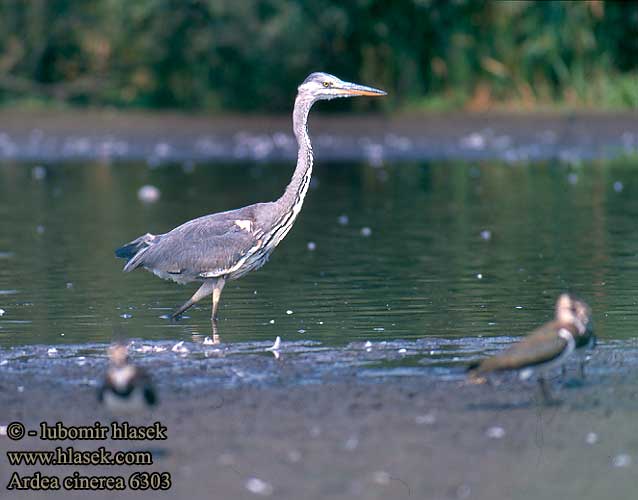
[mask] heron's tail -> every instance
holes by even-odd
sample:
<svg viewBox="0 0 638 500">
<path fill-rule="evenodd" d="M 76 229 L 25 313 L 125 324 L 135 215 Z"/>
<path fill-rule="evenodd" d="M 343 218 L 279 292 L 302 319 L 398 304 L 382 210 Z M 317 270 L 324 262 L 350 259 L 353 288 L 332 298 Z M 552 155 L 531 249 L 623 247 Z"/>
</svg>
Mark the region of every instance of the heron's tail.
<svg viewBox="0 0 638 500">
<path fill-rule="evenodd" d="M 138 237 L 138 238 L 115 250 L 116 257 L 125 259 L 129 260 L 131 259 L 142 250 L 148 247 L 153 243 L 157 236 L 147 233 L 145 235 Z"/>
</svg>

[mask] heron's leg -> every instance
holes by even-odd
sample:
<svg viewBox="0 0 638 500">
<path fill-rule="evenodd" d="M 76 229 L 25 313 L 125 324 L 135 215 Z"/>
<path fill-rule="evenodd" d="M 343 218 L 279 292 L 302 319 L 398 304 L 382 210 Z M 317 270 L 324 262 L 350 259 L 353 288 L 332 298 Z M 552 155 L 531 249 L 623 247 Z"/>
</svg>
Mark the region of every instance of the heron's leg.
<svg viewBox="0 0 638 500">
<path fill-rule="evenodd" d="M 217 279 L 212 292 L 212 302 L 211 321 L 215 322 L 217 319 L 217 312 L 219 304 L 221 293 L 224 287 L 225 283 L 225 279 L 226 278 L 222 277 Z"/>
<path fill-rule="evenodd" d="M 585 380 L 585 370 L 586 358 L 582 358 L 580 362 L 580 375 L 582 380 Z"/>
<path fill-rule="evenodd" d="M 215 345 L 219 344 L 221 341 L 220 336 L 218 330 L 217 321 L 212 321 L 211 336 L 212 343 Z"/>
<path fill-rule="evenodd" d="M 191 298 L 187 300 L 184 304 L 171 314 L 170 318 L 175 319 L 196 303 L 202 299 L 213 293 L 216 287 L 217 279 L 207 279 L 195 293 Z"/>
</svg>

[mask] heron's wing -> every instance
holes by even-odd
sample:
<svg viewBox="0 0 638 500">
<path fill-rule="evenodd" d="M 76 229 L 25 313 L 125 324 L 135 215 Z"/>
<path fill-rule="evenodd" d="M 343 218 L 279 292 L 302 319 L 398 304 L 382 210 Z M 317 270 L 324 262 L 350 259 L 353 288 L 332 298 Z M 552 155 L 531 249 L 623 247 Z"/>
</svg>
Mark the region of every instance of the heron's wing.
<svg viewBox="0 0 638 500">
<path fill-rule="evenodd" d="M 488 372 L 497 370 L 518 369 L 548 362 L 560 356 L 567 345 L 567 341 L 558 335 L 558 327 L 552 322 L 531 333 L 501 353 L 486 359 L 481 362 L 478 367 L 478 372 Z"/>
<path fill-rule="evenodd" d="M 135 267 L 142 266 L 152 270 L 172 274 L 182 274 L 194 277 L 204 275 L 211 277 L 225 275 L 258 242 L 257 231 L 251 212 L 247 208 L 205 216 L 188 222 L 159 237 L 158 240 L 138 254 L 129 263 Z"/>
</svg>

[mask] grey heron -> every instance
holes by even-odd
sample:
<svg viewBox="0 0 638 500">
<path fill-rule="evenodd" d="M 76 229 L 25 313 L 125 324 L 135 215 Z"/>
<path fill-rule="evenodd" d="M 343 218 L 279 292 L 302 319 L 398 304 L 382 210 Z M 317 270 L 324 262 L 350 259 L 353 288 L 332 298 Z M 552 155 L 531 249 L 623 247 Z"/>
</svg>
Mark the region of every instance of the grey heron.
<svg viewBox="0 0 638 500">
<path fill-rule="evenodd" d="M 203 282 L 193 296 L 171 314 L 171 318 L 176 318 L 203 298 L 212 295 L 211 321 L 215 322 L 222 290 L 227 281 L 238 279 L 246 274 L 263 266 L 272 252 L 290 230 L 302 207 L 310 182 L 313 163 L 312 145 L 307 130 L 308 113 L 316 101 L 342 97 L 387 95 L 383 90 L 344 81 L 328 73 L 316 72 L 310 74 L 299 87 L 293 111 L 293 130 L 298 146 L 297 164 L 291 179 L 282 196 L 274 202 L 259 203 L 233 210 L 207 215 L 188 221 L 166 233 L 156 235 L 147 233 L 128 243 L 115 251 L 116 256 L 128 260 L 123 270 L 129 272 L 139 267 L 145 268 L 160 277 L 184 284 L 194 281 Z"/>
</svg>

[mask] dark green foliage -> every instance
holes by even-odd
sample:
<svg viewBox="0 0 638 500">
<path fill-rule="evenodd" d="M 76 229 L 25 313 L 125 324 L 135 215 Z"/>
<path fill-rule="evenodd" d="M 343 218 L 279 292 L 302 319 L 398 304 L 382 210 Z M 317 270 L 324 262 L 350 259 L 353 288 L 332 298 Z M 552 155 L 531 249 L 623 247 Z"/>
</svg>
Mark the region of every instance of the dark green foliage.
<svg viewBox="0 0 638 500">
<path fill-rule="evenodd" d="M 0 102 L 34 97 L 83 104 L 147 107 L 275 111 L 288 109 L 296 85 L 311 71 L 321 70 L 388 89 L 390 97 L 381 101 L 360 100 L 347 105 L 396 107 L 426 99 L 479 108 L 501 101 L 528 104 L 565 102 L 573 104 L 613 107 L 634 107 L 638 106 L 638 2 L 493 2 L 470 0 L 134 0 L 75 1 L 71 0 L 3 0 L 0 4 Z"/>
</svg>

